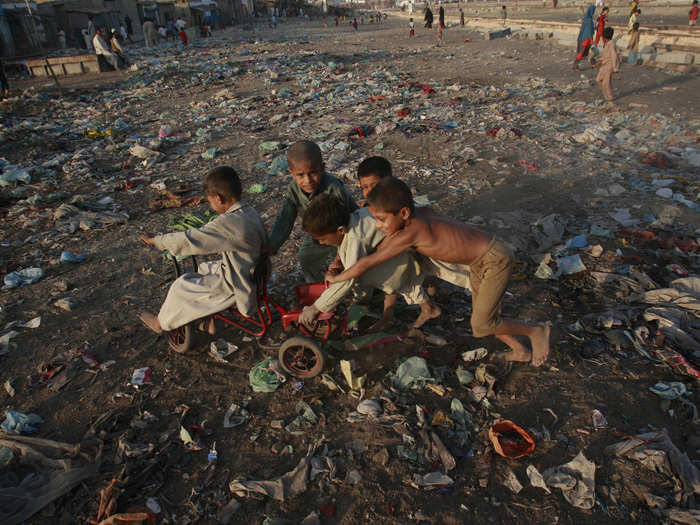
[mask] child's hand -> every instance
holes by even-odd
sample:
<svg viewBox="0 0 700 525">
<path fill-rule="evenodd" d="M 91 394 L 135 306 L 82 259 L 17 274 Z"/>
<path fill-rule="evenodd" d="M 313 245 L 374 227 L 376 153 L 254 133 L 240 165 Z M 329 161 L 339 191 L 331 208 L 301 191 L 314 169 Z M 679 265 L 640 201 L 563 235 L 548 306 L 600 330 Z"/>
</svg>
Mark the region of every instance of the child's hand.
<svg viewBox="0 0 700 525">
<path fill-rule="evenodd" d="M 144 234 L 139 237 L 140 241 L 144 244 L 148 246 L 154 246 L 154 237 L 149 235 Z"/>
<path fill-rule="evenodd" d="M 327 286 L 341 281 L 338 279 L 339 273 L 332 273 L 329 271 L 326 275 L 324 279 Z"/>
</svg>

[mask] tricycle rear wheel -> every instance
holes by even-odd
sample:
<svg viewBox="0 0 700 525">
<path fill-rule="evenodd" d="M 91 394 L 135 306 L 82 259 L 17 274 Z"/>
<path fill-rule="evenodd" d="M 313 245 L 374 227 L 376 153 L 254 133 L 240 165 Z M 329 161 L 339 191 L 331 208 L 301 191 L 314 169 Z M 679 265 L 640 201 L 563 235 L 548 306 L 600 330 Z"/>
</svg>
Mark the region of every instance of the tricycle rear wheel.
<svg viewBox="0 0 700 525">
<path fill-rule="evenodd" d="M 281 346 L 278 353 L 278 359 L 283 370 L 293 376 L 300 379 L 310 379 L 317 376 L 322 372 L 325 365 L 325 357 L 322 350 L 316 342 L 310 339 L 303 337 L 294 337 L 285 341 Z"/>
<path fill-rule="evenodd" d="M 191 348 L 192 340 L 192 327 L 188 324 L 167 332 L 168 342 L 171 349 L 177 353 L 184 354 Z"/>
</svg>

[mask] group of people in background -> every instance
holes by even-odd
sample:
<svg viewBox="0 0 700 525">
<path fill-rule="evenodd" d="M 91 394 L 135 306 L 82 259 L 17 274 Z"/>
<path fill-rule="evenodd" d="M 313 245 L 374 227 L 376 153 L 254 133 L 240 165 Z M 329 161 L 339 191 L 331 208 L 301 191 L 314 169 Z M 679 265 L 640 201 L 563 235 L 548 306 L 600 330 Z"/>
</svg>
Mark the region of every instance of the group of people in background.
<svg viewBox="0 0 700 525">
<path fill-rule="evenodd" d="M 443 6 L 439 3 L 438 16 L 438 23 L 435 28 L 436 32 L 437 46 L 439 47 L 443 42 L 443 32 L 446 27 L 445 22 L 445 11 Z M 432 11 L 429 6 L 426 5 L 424 12 L 425 29 L 433 29 L 434 16 Z M 462 27 L 464 24 L 464 18 L 462 10 L 460 8 Z M 413 20 L 411 17 L 411 23 Z"/>
</svg>

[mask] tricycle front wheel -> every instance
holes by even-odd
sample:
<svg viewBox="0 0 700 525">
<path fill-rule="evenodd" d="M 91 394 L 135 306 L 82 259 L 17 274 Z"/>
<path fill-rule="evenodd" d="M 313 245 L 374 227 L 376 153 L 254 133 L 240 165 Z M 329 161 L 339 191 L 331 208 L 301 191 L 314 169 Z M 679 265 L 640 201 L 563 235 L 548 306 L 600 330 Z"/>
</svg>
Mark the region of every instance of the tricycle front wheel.
<svg viewBox="0 0 700 525">
<path fill-rule="evenodd" d="M 283 370 L 293 376 L 300 379 L 309 379 L 315 377 L 321 373 L 325 365 L 325 357 L 319 345 L 313 340 L 303 337 L 294 337 L 285 341 L 279 349 L 278 358 Z"/>
</svg>

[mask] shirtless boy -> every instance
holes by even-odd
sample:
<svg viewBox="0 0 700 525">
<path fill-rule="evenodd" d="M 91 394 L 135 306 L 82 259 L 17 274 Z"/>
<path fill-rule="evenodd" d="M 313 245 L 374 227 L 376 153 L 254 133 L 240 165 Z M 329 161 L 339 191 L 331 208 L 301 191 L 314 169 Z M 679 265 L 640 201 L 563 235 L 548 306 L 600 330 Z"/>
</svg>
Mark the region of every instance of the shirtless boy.
<svg viewBox="0 0 700 525">
<path fill-rule="evenodd" d="M 550 324 L 532 324 L 500 317 L 500 306 L 512 270 L 513 256 L 509 248 L 493 237 L 462 223 L 440 215 L 426 208 L 415 209 L 410 188 L 403 182 L 393 177 L 382 179 L 369 194 L 368 207 L 376 221 L 378 229 L 387 236 L 374 254 L 364 257 L 337 276 L 326 276 L 326 280 L 333 283 L 355 278 L 372 268 L 411 248 L 426 257 L 427 271 L 448 282 L 464 285 L 467 275 L 471 283 L 473 306 L 471 325 L 475 337 L 495 336 L 512 350 L 503 356 L 508 361 L 530 362 L 535 366 L 541 366 L 549 356 L 549 349 Z M 527 349 L 515 336 L 528 336 L 533 351 Z"/>
</svg>

